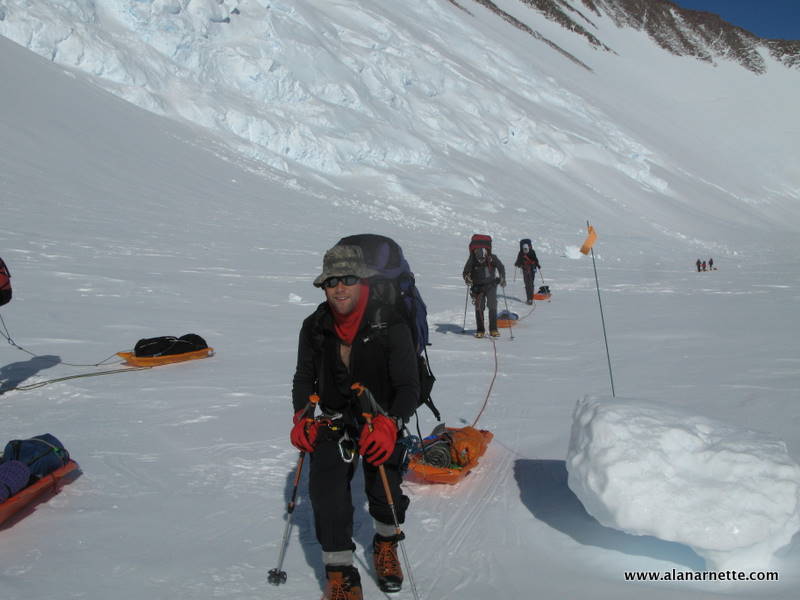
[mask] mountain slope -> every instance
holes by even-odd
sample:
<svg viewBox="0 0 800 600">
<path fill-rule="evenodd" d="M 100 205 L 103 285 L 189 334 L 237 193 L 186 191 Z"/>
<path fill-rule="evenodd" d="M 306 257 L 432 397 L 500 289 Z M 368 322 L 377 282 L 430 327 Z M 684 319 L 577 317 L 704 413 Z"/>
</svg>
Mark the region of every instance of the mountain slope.
<svg viewBox="0 0 800 600">
<path fill-rule="evenodd" d="M 667 2 L 554 2 L 417 0 L 405 3 L 344 1 L 336 4 L 286 1 L 154 2 L 120 0 L 44 2 L 12 0 L 5 11 L 0 32 L 56 62 L 81 71 L 102 87 L 146 109 L 204 127 L 245 157 L 266 163 L 284 178 L 306 181 L 309 174 L 332 191 L 357 185 L 361 196 L 350 204 L 388 223 L 402 216 L 419 226 L 463 236 L 483 224 L 500 236 L 516 237 L 507 227 L 511 215 L 528 215 L 542 230 L 545 247 L 556 253 L 563 251 L 546 232 L 564 233 L 589 217 L 600 219 L 610 233 L 638 231 L 651 238 L 659 255 L 688 240 L 690 247 L 733 253 L 742 227 L 793 232 L 800 222 L 800 180 L 791 107 L 798 103 L 798 71 L 785 68 L 765 50 L 750 48 L 747 55 L 764 67 L 759 77 L 738 66 L 733 50 L 707 44 L 719 23 L 701 27 Z M 653 43 L 655 33 L 674 51 L 714 59 L 714 65 L 674 54 Z M 663 228 L 662 220 L 681 224 L 678 231 Z M 703 203 L 696 202 L 696 189 L 702 189 Z"/>
</svg>

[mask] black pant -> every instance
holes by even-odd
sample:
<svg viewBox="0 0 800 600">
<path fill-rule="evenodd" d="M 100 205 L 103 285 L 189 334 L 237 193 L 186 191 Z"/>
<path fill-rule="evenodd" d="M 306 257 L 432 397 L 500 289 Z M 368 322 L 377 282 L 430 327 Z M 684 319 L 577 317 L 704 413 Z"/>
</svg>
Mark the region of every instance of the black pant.
<svg viewBox="0 0 800 600">
<path fill-rule="evenodd" d="M 322 431 L 314 451 L 310 456 L 310 497 L 314 514 L 316 536 L 324 552 L 336 552 L 356 549 L 353 540 L 353 507 L 351 489 L 351 482 L 360 457 L 356 454 L 355 460 L 351 463 L 344 462 L 339 452 L 336 436 L 327 435 Z M 379 473 L 379 469 L 363 461 L 364 481 L 370 515 L 379 522 L 393 524 L 394 520 Z M 402 480 L 400 465 L 404 450 L 396 446 L 393 454 L 384 466 L 399 523 L 403 523 L 410 499 L 402 493 L 400 486 Z"/>
<path fill-rule="evenodd" d="M 533 298 L 534 290 L 535 269 L 527 269 L 523 267 L 522 269 L 526 295 L 526 300 L 530 300 Z"/>
<path fill-rule="evenodd" d="M 476 285 L 472 287 L 475 304 L 475 313 L 477 328 L 477 332 L 485 332 L 484 321 L 484 311 L 488 303 L 489 315 L 489 327 L 491 331 L 497 331 L 497 283 L 494 282 L 482 285 Z"/>
</svg>

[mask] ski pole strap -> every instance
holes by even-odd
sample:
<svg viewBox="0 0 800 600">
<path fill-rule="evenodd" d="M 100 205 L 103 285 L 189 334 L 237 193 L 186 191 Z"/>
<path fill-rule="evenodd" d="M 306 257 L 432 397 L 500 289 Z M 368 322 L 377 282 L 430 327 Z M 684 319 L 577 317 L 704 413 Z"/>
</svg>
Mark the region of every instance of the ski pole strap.
<svg viewBox="0 0 800 600">
<path fill-rule="evenodd" d="M 362 416 L 366 419 L 370 432 L 372 429 L 372 423 L 371 400 L 374 400 L 370 391 L 360 383 L 356 382 L 351 385 L 351 389 L 356 393 L 356 397 L 359 399 Z"/>
<path fill-rule="evenodd" d="M 362 408 L 364 408 L 363 403 L 365 399 L 368 403 L 368 407 L 363 410 L 372 410 L 371 414 L 376 414 L 387 416 L 386 411 L 382 409 L 378 402 L 369 390 L 369 388 L 359 383 L 355 383 L 349 387 L 356 392 L 356 396 L 362 399 Z"/>
<path fill-rule="evenodd" d="M 303 410 L 303 414 L 305 418 L 309 419 L 313 419 L 315 408 L 320 401 L 320 397 L 315 393 L 309 394 L 309 400 L 308 402 Z M 310 410 L 310 415 L 308 414 Z"/>
<path fill-rule="evenodd" d="M 371 428 L 371 421 L 374 414 L 381 414 L 386 416 L 386 413 L 378 404 L 370 390 L 361 384 L 357 382 L 351 385 L 351 389 L 356 392 L 356 396 L 360 399 L 362 414 Z"/>
</svg>

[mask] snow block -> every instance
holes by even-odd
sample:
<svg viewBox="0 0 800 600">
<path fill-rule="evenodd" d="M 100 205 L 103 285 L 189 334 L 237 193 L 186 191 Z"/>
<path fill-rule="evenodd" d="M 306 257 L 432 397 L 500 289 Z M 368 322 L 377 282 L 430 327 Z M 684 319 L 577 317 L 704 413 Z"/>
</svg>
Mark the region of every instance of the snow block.
<svg viewBox="0 0 800 600">
<path fill-rule="evenodd" d="M 567 460 L 568 484 L 590 514 L 604 525 L 636 535 L 649 535 L 690 546 L 705 559 L 709 569 L 721 571 L 728 569 L 753 570 L 767 568 L 777 550 L 788 544 L 800 527 L 800 466 L 788 454 L 786 444 L 763 433 L 733 426 L 668 406 L 634 399 L 587 397 L 578 402 L 575 408 Z"/>
</svg>

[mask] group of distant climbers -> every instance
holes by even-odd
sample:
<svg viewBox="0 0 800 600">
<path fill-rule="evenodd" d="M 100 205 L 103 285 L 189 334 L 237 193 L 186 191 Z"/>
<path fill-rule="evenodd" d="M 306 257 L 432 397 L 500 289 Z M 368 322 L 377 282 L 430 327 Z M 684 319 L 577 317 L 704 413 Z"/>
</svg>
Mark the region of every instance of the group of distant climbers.
<svg viewBox="0 0 800 600">
<path fill-rule="evenodd" d="M 698 258 L 696 262 L 696 267 L 698 272 L 705 271 L 709 271 L 714 270 L 714 262 L 713 258 L 709 258 L 708 262 L 705 261 Z"/>
<path fill-rule="evenodd" d="M 489 314 L 489 336 L 499 337 L 497 322 L 497 284 L 505 289 L 506 283 L 505 267 L 498 257 L 491 251 L 491 236 L 477 234 L 472 236 L 469 246 L 470 253 L 462 273 L 465 282 L 470 288 L 470 293 L 474 305 L 477 328 L 475 336 L 481 338 L 485 336 L 484 311 L 488 304 Z M 541 267 L 532 245 L 531 239 L 520 239 L 520 248 L 514 265 L 522 270 L 527 304 L 533 304 L 535 271 Z"/>
</svg>

